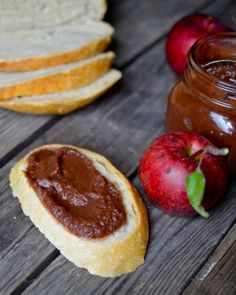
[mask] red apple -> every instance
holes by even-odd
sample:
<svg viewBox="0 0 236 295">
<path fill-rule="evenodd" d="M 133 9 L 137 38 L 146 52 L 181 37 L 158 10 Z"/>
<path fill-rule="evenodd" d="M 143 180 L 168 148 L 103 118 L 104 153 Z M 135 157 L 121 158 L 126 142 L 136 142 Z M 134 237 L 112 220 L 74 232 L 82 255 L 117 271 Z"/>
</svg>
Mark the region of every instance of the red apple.
<svg viewBox="0 0 236 295">
<path fill-rule="evenodd" d="M 185 67 L 187 63 L 187 55 L 190 48 L 194 42 L 204 35 L 210 33 L 214 33 L 227 32 L 231 31 L 228 27 L 221 23 L 220 20 L 214 17 L 202 14 L 196 14 L 187 16 L 178 21 L 172 28 L 167 38 L 166 49 L 167 58 L 171 66 L 178 76 L 182 76 L 184 72 Z"/>
<path fill-rule="evenodd" d="M 215 148 L 208 140 L 196 133 L 177 132 L 167 134 L 155 139 L 145 152 L 140 162 L 138 175 L 147 196 L 151 203 L 155 206 L 160 208 L 169 214 L 183 216 L 195 216 L 197 212 L 190 203 L 190 200 L 186 190 L 186 181 L 190 174 L 193 175 L 193 171 L 201 171 L 202 175 L 206 182 L 205 190 L 202 195 L 201 205 L 203 210 L 212 207 L 224 194 L 226 190 L 228 181 L 228 176 L 225 157 L 209 154 L 205 149 L 218 151 L 221 155 L 221 150 Z M 197 186 L 197 191 L 200 189 Z"/>
</svg>

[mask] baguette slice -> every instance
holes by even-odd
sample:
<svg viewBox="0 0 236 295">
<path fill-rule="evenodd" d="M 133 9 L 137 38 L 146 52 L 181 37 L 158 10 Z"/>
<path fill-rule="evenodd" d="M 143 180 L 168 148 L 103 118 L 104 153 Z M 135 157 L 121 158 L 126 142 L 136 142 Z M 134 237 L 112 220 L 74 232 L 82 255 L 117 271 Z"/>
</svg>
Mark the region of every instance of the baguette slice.
<svg viewBox="0 0 236 295">
<path fill-rule="evenodd" d="M 83 21 L 88 19 L 99 20 L 103 18 L 107 8 L 105 0 L 58 0 L 54 1 L 42 0 L 0 0 L 0 31 L 12 31 L 35 28 L 40 28 L 48 26 L 57 26 L 61 24 L 79 21 Z"/>
<path fill-rule="evenodd" d="M 49 94 L 32 96 L 27 96 L 19 98 L 15 98 L 5 101 L 0 101 L 0 107 L 20 112 L 30 113 L 37 114 L 60 114 L 58 115 L 66 114 L 84 106 L 90 103 L 100 96 L 116 83 L 121 77 L 121 72 L 117 70 L 113 69 L 107 73 L 103 76 L 88 86 L 77 88 L 73 90 L 68 91 Z"/>
<path fill-rule="evenodd" d="M 62 65 L 50 68 L 27 72 L 0 72 L 0 100 L 6 100 L 13 97 L 28 95 L 34 95 L 58 92 L 59 91 L 70 90 L 79 87 L 85 86 L 91 83 L 106 73 L 110 68 L 115 55 L 112 51 L 111 52 L 103 53 L 82 61 L 65 65 Z"/>
<path fill-rule="evenodd" d="M 104 22 L 86 21 L 78 25 L 60 26 L 52 28 L 46 28 L 39 30 L 31 30 L 11 32 L 7 32 L 0 33 L 0 71 L 21 71 L 36 70 L 73 62 L 81 60 L 92 56 L 105 50 L 110 42 L 114 30 L 110 25 Z"/>
<path fill-rule="evenodd" d="M 144 262 L 144 257 L 146 249 L 148 237 L 148 222 L 146 209 L 133 185 L 128 181 L 126 177 L 113 166 L 107 159 L 100 155 L 90 151 L 70 146 L 66 146 L 76 149 L 93 162 L 94 167 L 120 190 L 127 215 L 127 222 L 118 230 L 104 238 L 100 239 L 92 239 L 80 238 L 74 235 L 55 219 L 49 211 L 44 207 L 34 191 L 29 184 L 24 172 L 27 167 L 27 159 L 35 150 L 29 153 L 12 168 L 10 175 L 10 184 L 12 188 L 14 197 L 18 197 L 25 215 L 29 216 L 34 225 L 45 235 L 47 239 L 59 249 L 63 255 L 77 266 L 85 268 L 92 274 L 108 277 L 112 277 L 119 276 L 124 273 L 128 273 L 133 271 Z M 63 146 L 54 144 L 40 147 L 36 150 L 44 148 L 53 149 L 58 148 Z"/>
</svg>

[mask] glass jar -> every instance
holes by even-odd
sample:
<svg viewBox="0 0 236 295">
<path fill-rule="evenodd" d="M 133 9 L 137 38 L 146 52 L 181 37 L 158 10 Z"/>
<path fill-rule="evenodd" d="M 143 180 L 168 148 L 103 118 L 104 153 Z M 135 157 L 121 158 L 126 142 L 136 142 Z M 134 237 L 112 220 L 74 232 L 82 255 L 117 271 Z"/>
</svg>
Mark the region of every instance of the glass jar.
<svg viewBox="0 0 236 295">
<path fill-rule="evenodd" d="M 166 129 L 168 132 L 179 131 L 193 131 L 202 134 L 218 147 L 228 147 L 230 151 L 228 158 L 229 168 L 236 176 L 236 33 L 224 33 L 208 35 L 200 39 L 194 44 L 189 53 L 188 60 L 188 64 L 183 79 L 176 84 L 172 90 L 169 97 L 166 118 Z"/>
</svg>

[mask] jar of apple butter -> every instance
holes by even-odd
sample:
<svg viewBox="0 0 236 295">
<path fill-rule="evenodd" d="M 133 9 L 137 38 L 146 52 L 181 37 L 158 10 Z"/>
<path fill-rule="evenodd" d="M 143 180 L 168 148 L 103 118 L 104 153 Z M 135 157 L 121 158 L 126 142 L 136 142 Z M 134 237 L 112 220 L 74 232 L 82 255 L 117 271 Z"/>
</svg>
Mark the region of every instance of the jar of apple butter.
<svg viewBox="0 0 236 295">
<path fill-rule="evenodd" d="M 194 44 L 189 53 L 188 60 L 188 64 L 183 79 L 177 83 L 170 93 L 168 104 L 166 119 L 166 129 L 168 132 L 179 131 L 193 131 L 202 134 L 218 147 L 228 147 L 230 151 L 228 158 L 229 168 L 236 176 L 236 33 L 223 33 L 221 34 L 211 34 L 201 38 Z"/>
</svg>

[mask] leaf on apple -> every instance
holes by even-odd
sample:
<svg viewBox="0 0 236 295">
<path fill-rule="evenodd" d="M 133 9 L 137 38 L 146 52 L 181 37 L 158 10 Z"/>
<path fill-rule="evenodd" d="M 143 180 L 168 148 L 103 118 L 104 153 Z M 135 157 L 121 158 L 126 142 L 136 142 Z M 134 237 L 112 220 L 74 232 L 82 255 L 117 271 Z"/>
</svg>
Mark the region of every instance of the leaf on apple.
<svg viewBox="0 0 236 295">
<path fill-rule="evenodd" d="M 205 176 L 199 166 L 198 167 L 194 172 L 192 172 L 187 176 L 186 181 L 186 189 L 189 201 L 193 208 L 202 216 L 206 218 L 209 217 L 209 213 L 205 211 L 205 210 L 201 204 L 204 194 L 206 182 Z"/>
</svg>

